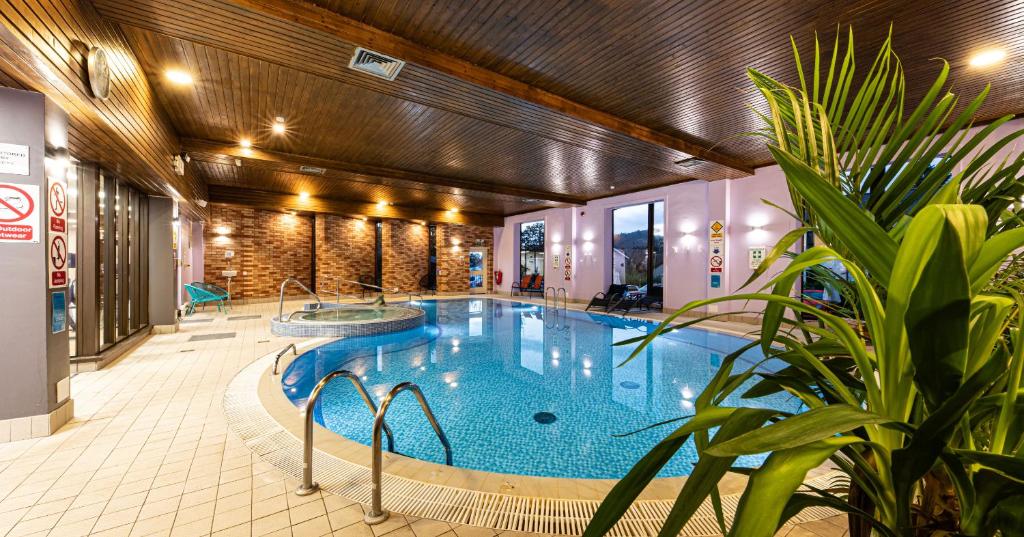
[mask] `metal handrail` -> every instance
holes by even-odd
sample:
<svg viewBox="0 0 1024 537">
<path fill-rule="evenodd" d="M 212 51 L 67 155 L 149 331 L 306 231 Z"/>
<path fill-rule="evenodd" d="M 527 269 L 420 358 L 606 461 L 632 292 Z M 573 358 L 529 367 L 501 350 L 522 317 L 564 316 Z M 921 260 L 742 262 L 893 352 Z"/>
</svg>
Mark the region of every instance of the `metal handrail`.
<svg viewBox="0 0 1024 537">
<path fill-rule="evenodd" d="M 369 525 L 378 524 L 384 521 L 389 517 L 389 513 L 383 510 L 381 496 L 382 462 L 381 431 L 385 424 L 384 420 L 391 403 L 396 395 L 405 390 L 411 390 L 416 397 L 423 411 L 442 444 L 445 450 L 446 462 L 448 466 L 452 466 L 452 451 L 447 438 L 420 389 L 416 384 L 409 382 L 404 382 L 397 385 L 386 395 L 381 404 L 375 418 L 372 439 L 372 498 L 371 509 L 364 517 L 364 522 Z"/>
<path fill-rule="evenodd" d="M 558 309 L 558 294 L 561 293 L 563 297 L 563 310 L 567 309 L 567 292 L 565 288 L 557 288 L 557 291 L 554 286 L 550 286 L 545 289 L 544 294 L 544 307 L 547 308 L 548 302 L 548 291 L 552 291 L 551 292 L 553 299 L 553 304 L 555 309 Z"/>
<path fill-rule="evenodd" d="M 282 356 L 290 349 L 293 351 L 294 355 L 298 355 L 296 346 L 293 342 L 279 352 L 276 357 L 274 362 L 273 371 L 273 375 L 278 375 L 278 370 L 279 362 Z"/>
<path fill-rule="evenodd" d="M 382 291 L 389 291 L 388 289 L 378 286 L 371 284 L 367 284 L 362 282 L 349 280 L 340 280 L 342 281 L 359 285 L 363 287 L 374 289 Z M 401 289 L 395 288 L 391 289 L 390 288 L 390 292 L 395 293 L 399 293 Z"/>
<path fill-rule="evenodd" d="M 285 289 L 288 283 L 294 283 L 304 290 L 316 299 L 317 303 L 317 310 L 322 306 L 322 302 L 319 296 L 303 284 L 297 279 L 293 277 L 289 277 L 282 282 L 280 289 L 279 311 L 278 322 L 287 322 L 283 317 L 283 306 L 285 294 Z"/>
<path fill-rule="evenodd" d="M 374 428 L 379 437 L 378 419 L 388 438 L 388 450 L 394 453 L 394 438 L 391 429 L 381 418 L 376 418 L 379 414 L 376 406 L 357 375 L 347 370 L 338 370 L 330 373 L 320 380 L 311 392 L 306 404 L 305 413 L 304 442 L 303 481 L 294 493 L 301 496 L 309 495 L 319 490 L 319 484 L 312 481 L 313 431 L 313 418 L 315 405 L 322 391 L 329 382 L 339 377 L 348 378 L 359 393 L 366 405 L 375 416 Z"/>
<path fill-rule="evenodd" d="M 424 300 L 424 299 L 422 295 L 418 293 L 409 292 L 408 295 L 408 301 L 411 306 L 413 297 L 419 297 L 419 301 L 421 304 Z"/>
</svg>

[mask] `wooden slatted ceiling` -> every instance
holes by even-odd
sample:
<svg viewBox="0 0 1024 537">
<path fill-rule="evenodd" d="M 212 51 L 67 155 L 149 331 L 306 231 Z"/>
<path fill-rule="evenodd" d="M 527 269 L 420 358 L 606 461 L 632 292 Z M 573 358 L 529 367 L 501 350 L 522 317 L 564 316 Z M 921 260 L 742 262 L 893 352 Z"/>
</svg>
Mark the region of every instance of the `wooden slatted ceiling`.
<svg viewBox="0 0 1024 537">
<path fill-rule="evenodd" d="M 96 4 L 106 16 L 123 24 L 145 29 L 268 62 L 369 89 L 416 103 L 522 131 L 541 137 L 581 147 L 661 169 L 677 176 L 683 175 L 673 162 L 686 156 L 682 153 L 640 141 L 496 92 L 414 65 L 407 65 L 395 82 L 387 82 L 350 70 L 346 66 L 354 46 L 331 35 L 268 16 L 248 11 L 218 0 L 152 0 L 141 4 L 125 0 L 97 0 Z M 742 176 L 746 174 L 710 163 L 686 170 L 686 177 L 715 179 Z"/>
<path fill-rule="evenodd" d="M 247 57 L 142 30 L 125 29 L 128 36 L 179 133 L 187 136 L 233 144 L 243 137 L 251 138 L 258 148 L 410 170 L 498 187 L 535 190 L 521 193 L 520 197 L 545 199 L 544 192 L 557 193 L 556 200 L 574 202 L 606 194 L 611 183 L 606 178 L 630 178 L 619 187 L 641 189 L 681 180 L 682 175 L 508 128 Z M 177 87 L 165 81 L 162 74 L 168 66 L 181 66 L 195 75 L 195 83 L 189 87 Z M 289 133 L 280 137 L 269 130 L 275 116 L 286 117 Z"/>
<path fill-rule="evenodd" d="M 242 168 L 232 162 L 194 161 L 198 171 L 212 185 L 240 188 L 256 188 L 273 192 L 294 193 L 305 192 L 312 196 L 339 200 L 384 201 L 400 206 L 411 207 L 456 208 L 477 212 L 503 215 L 529 211 L 539 206 L 537 202 L 525 202 L 519 198 L 502 195 L 472 191 L 450 192 L 443 188 L 385 180 L 384 185 L 372 178 L 365 178 L 354 174 L 331 172 L 321 176 L 306 175 L 279 170 L 272 166 L 266 167 L 257 162 L 248 161 Z"/>
<path fill-rule="evenodd" d="M 795 80 L 787 36 L 793 33 L 802 49 L 810 53 L 815 29 L 830 44 L 837 25 L 854 25 L 860 63 L 865 69 L 892 22 L 895 26 L 895 47 L 908 71 L 908 102 L 919 99 L 939 67 L 929 59 L 941 57 L 951 61 L 953 86 L 961 95 L 972 97 L 991 81 L 993 92 L 978 116 L 981 121 L 1024 111 L 1024 61 L 1024 4 L 999 0 L 884 1 L 872 0 L 809 2 L 801 0 L 754 2 L 748 0 L 635 2 L 628 0 L 606 1 L 574 0 L 466 1 L 408 2 L 400 0 L 312 0 L 330 10 L 496 72 L 664 132 L 688 134 L 714 143 L 754 164 L 770 160 L 761 143 L 737 134 L 759 127 L 754 116 L 743 105 L 753 100 L 745 74 L 747 66 L 763 70 L 786 80 Z M 968 55 L 985 46 L 1006 47 L 1011 65 L 992 71 L 971 70 L 966 64 Z"/>
<path fill-rule="evenodd" d="M 183 177 L 174 175 L 170 166 L 170 156 L 178 151 L 177 137 L 155 101 L 152 90 L 119 29 L 101 18 L 90 3 L 65 0 L 0 1 L 0 63 L 21 86 L 44 93 L 71 115 L 70 148 L 76 157 L 97 161 L 119 172 L 148 192 L 168 195 L 167 184 L 188 200 L 205 198 L 205 183 L 188 173 Z M 111 76 L 111 95 L 109 101 L 94 99 L 85 87 L 85 54 L 90 46 L 103 46 L 108 52 Z M 182 207 L 188 214 L 202 215 L 202 209 L 187 203 Z"/>
</svg>

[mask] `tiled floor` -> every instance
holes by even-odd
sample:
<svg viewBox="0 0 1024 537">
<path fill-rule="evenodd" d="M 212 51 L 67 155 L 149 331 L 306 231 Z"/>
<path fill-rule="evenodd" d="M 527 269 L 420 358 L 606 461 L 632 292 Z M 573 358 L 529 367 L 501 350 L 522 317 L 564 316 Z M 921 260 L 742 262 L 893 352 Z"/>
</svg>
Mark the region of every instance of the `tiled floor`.
<svg viewBox="0 0 1024 537">
<path fill-rule="evenodd" d="M 395 515 L 385 523 L 371 528 L 362 523 L 363 506 L 328 493 L 299 497 L 291 493 L 297 483 L 255 458 L 226 427 L 222 403 L 225 386 L 244 365 L 295 340 L 269 335 L 269 319 L 277 304 L 236 305 L 230 315 L 262 315 L 257 319 L 228 320 L 222 313 L 209 323 L 185 323 L 178 334 L 155 335 L 127 357 L 101 371 L 76 375 L 71 382 L 77 418 L 52 437 L 0 445 L 0 536 L 136 536 L 159 535 L 186 536 L 337 536 L 492 537 L 496 531 Z M 845 521 L 838 517 L 783 530 L 779 535 L 833 537 L 845 535 Z M 192 335 L 237 332 L 234 338 L 190 342 Z"/>
</svg>

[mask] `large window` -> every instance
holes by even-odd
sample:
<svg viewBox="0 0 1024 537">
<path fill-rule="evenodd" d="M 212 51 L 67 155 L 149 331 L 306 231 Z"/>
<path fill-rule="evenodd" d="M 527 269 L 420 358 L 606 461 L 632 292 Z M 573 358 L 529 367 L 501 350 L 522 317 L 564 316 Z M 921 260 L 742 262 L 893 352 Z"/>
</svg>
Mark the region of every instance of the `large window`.
<svg viewBox="0 0 1024 537">
<path fill-rule="evenodd" d="M 612 256 L 613 274 L 612 283 L 629 285 L 635 287 L 635 291 L 645 294 L 660 291 L 663 284 L 664 253 L 664 202 L 658 202 L 624 207 L 613 210 L 613 231 Z"/>
<path fill-rule="evenodd" d="M 545 235 L 544 220 L 520 224 L 520 266 L 519 273 L 521 278 L 528 275 L 544 275 L 544 253 Z"/>
</svg>

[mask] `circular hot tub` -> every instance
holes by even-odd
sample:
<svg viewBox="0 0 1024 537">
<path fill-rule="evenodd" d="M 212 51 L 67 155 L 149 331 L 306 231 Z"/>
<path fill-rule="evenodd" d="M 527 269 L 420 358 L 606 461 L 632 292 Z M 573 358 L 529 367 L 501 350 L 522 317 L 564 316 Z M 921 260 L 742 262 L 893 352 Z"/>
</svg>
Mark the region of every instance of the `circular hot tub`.
<svg viewBox="0 0 1024 537">
<path fill-rule="evenodd" d="M 402 331 L 421 326 L 425 323 L 425 314 L 422 309 L 402 306 L 341 305 L 339 306 L 299 311 L 285 317 L 283 322 L 277 318 L 272 319 L 272 334 L 280 336 L 317 337 L 346 337 L 376 335 Z"/>
</svg>

